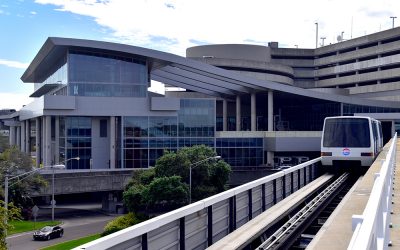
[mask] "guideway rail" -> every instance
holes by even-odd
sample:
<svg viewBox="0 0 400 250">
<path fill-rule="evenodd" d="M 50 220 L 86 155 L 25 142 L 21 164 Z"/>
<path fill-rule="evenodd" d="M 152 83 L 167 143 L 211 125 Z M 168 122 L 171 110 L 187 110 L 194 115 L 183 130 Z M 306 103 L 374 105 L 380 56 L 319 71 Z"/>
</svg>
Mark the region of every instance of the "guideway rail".
<svg viewBox="0 0 400 250">
<path fill-rule="evenodd" d="M 396 157 L 396 152 L 397 132 L 392 139 L 390 147 L 382 166 L 380 172 L 375 174 L 374 184 L 368 202 L 362 215 L 352 215 L 352 227 L 354 232 L 348 248 L 349 250 L 372 249 L 387 249 L 390 242 L 389 236 L 390 214 L 392 210 L 392 201 L 393 180 Z"/>
<path fill-rule="evenodd" d="M 320 157 L 248 183 L 178 209 L 133 226 L 75 248 L 88 250 L 113 249 L 140 249 L 144 250 L 151 249 L 177 248 L 182 249 L 203 249 L 213 244 L 265 211 L 267 209 L 308 184 L 316 178 L 315 165 L 320 162 Z"/>
<path fill-rule="evenodd" d="M 340 188 L 347 179 L 349 175 L 348 173 L 344 173 L 331 184 L 326 188 L 304 207 L 298 212 L 288 221 L 282 226 L 272 235 L 257 248 L 257 250 L 276 249 L 280 247 L 295 231 L 299 227 L 317 211 L 320 207 L 324 205 L 326 200 Z"/>
</svg>

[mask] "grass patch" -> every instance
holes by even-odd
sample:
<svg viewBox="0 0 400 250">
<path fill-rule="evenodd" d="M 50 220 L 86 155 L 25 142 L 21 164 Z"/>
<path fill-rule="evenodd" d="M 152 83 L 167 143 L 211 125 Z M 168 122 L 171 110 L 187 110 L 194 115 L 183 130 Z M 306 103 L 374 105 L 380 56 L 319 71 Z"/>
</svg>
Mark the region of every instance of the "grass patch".
<svg viewBox="0 0 400 250">
<path fill-rule="evenodd" d="M 55 222 L 49 221 L 44 221 L 36 222 L 36 223 L 32 221 L 11 221 L 10 223 L 14 228 L 8 232 L 8 235 L 36 230 L 41 228 L 45 226 L 56 225 L 60 224 L 60 221 L 53 221 Z"/>
<path fill-rule="evenodd" d="M 41 250 L 68 250 L 77 247 L 81 245 L 92 241 L 97 239 L 101 237 L 100 234 L 95 234 L 89 236 L 73 240 L 50 246 L 49 247 L 41 248 Z"/>
</svg>

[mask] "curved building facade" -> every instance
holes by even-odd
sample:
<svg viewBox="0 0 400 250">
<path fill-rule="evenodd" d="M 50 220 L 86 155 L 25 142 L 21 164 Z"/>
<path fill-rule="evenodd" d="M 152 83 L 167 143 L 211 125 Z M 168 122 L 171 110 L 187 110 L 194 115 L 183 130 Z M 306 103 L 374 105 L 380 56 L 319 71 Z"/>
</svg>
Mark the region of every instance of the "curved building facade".
<svg viewBox="0 0 400 250">
<path fill-rule="evenodd" d="M 17 121 L 10 122 L 10 143 L 35 156 L 37 165 L 66 164 L 68 169 L 146 168 L 154 165 L 165 149 L 174 150 L 187 146 L 202 144 L 214 147 L 218 154 L 235 167 L 263 166 L 273 163 L 274 156 L 284 152 L 314 152 L 319 150 L 320 131 L 325 117 L 339 115 L 367 115 L 380 119 L 384 124 L 387 139 L 393 134 L 400 119 L 400 106 L 398 100 L 397 66 L 400 62 L 396 54 L 400 49 L 397 39 L 400 35 L 399 28 L 315 49 L 298 49 L 280 48 L 276 42 L 265 46 L 243 45 L 238 44 L 198 46 L 187 49 L 187 58 L 159 51 L 121 44 L 87 40 L 63 38 L 48 38 L 21 78 L 23 82 L 34 83 L 34 92 L 30 95 L 37 99 L 20 110 Z M 167 91 L 164 96 L 147 91 L 152 79 L 186 91 Z M 82 159 L 78 161 L 68 160 L 78 156 Z"/>
</svg>

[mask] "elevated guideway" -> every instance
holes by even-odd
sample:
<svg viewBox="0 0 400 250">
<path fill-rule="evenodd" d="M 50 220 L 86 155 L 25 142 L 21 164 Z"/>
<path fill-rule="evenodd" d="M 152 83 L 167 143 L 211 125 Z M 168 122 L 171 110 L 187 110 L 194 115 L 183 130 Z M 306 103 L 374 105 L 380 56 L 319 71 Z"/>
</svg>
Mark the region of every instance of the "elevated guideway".
<svg viewBox="0 0 400 250">
<path fill-rule="evenodd" d="M 319 162 L 319 158 L 310 161 L 276 173 L 181 208 L 120 231 L 81 246 L 76 249 L 180 249 L 204 249 L 208 247 L 219 249 L 239 249 L 243 247 L 243 243 L 233 244 L 235 240 L 231 240 L 230 245 L 221 245 L 226 237 L 237 238 L 237 242 L 247 242 L 252 240 L 250 235 L 262 227 L 260 219 L 268 208 L 270 212 L 277 209 L 273 216 L 277 217 L 285 210 L 282 206 L 291 194 L 291 198 L 302 193 L 295 193 L 317 178 L 315 171 L 315 164 Z M 398 190 L 400 179 L 396 179 L 397 183 L 392 184 L 397 146 L 397 134 L 386 146 L 365 175 L 359 179 L 334 212 L 323 226 L 309 246 L 310 249 L 386 249 L 390 239 L 394 249 L 400 249 L 398 224 L 389 230 L 392 195 L 392 189 Z M 399 223 L 399 208 L 393 208 L 393 223 Z M 244 235 L 235 236 L 240 230 Z M 399 199 L 395 193 L 394 198 Z"/>
<path fill-rule="evenodd" d="M 360 177 L 357 182 L 344 198 L 337 208 L 329 218 L 310 244 L 306 249 L 322 249 L 326 250 L 349 249 L 387 249 L 389 244 L 393 246 L 389 249 L 400 249 L 400 208 L 399 204 L 400 180 L 399 171 L 394 171 L 400 160 L 400 141 L 395 136 L 390 142 L 386 144 L 383 150 L 364 176 Z M 391 190 L 394 190 L 393 200 L 394 204 L 393 206 Z M 393 180 L 393 173 L 398 177 Z M 393 141 L 393 152 L 390 151 Z M 395 166 L 391 166 L 393 162 Z"/>
</svg>

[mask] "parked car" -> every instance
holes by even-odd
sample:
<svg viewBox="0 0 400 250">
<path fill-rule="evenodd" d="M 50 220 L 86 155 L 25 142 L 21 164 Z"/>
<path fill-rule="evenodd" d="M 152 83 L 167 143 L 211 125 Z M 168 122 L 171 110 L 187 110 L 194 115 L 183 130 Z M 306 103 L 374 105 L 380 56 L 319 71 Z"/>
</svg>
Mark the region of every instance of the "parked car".
<svg viewBox="0 0 400 250">
<path fill-rule="evenodd" d="M 50 240 L 50 239 L 63 236 L 64 230 L 62 227 L 58 226 L 46 226 L 39 230 L 34 232 L 33 237 L 34 240 Z"/>
</svg>

